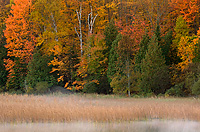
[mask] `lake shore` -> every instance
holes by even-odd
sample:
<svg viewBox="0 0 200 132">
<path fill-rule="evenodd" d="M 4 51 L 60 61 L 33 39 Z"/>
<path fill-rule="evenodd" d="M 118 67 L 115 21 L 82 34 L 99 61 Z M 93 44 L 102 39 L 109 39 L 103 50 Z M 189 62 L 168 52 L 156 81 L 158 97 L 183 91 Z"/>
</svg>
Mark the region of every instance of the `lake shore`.
<svg viewBox="0 0 200 132">
<path fill-rule="evenodd" d="M 165 120 L 153 120 L 149 121 L 143 121 L 123 122 L 116 122 L 118 123 L 108 122 L 101 123 L 93 122 L 80 122 L 60 123 L 13 123 L 15 124 L 8 123 L 4 123 L 0 124 L 0 128 L 1 132 L 52 132 L 72 132 L 70 131 L 77 132 L 120 132 L 124 131 L 129 132 L 176 132 L 198 132 L 200 129 L 200 122 L 191 121 Z"/>
</svg>

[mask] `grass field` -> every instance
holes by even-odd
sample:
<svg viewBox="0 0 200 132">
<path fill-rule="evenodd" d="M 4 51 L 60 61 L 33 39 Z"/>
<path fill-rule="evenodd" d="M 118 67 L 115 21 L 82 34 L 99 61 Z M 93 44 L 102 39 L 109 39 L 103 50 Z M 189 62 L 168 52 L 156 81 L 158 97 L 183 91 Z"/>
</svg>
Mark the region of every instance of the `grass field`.
<svg viewBox="0 0 200 132">
<path fill-rule="evenodd" d="M 117 122 L 145 120 L 157 119 L 162 120 L 187 120 L 200 121 L 200 100 L 191 98 L 130 98 L 110 96 L 86 95 L 51 95 L 45 96 L 23 95 L 16 95 L 0 94 L 0 122 L 3 123 L 22 122 L 20 123 L 47 122 L 74 122 L 78 121 L 95 122 Z"/>
</svg>

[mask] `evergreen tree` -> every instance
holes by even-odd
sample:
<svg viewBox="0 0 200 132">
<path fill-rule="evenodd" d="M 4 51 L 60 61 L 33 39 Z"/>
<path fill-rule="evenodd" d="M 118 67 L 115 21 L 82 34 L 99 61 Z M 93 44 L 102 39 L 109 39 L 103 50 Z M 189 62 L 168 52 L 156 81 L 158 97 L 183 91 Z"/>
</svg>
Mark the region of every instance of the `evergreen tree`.
<svg viewBox="0 0 200 132">
<path fill-rule="evenodd" d="M 6 69 L 4 65 L 4 61 L 2 60 L 6 59 L 7 55 L 7 50 L 4 46 L 6 45 L 6 39 L 4 35 L 4 34 L 3 30 L 4 31 L 6 27 L 5 24 L 5 20 L 8 16 L 10 10 L 10 6 L 6 5 L 9 4 L 9 0 L 0 0 L 0 72 L 1 70 L 0 75 L 0 88 L 2 88 L 2 86 L 5 86 L 7 79 L 8 71 L 7 73 Z M 5 88 L 4 88 L 2 89 L 1 90 L 1 91 L 5 91 Z"/>
<path fill-rule="evenodd" d="M 164 42 L 162 46 L 161 44 L 162 53 L 163 51 L 163 56 L 164 56 L 166 61 L 166 65 L 172 65 L 170 64 L 174 63 L 172 58 L 171 55 L 172 54 L 176 54 L 171 51 L 170 53 L 170 49 L 172 44 L 173 33 L 172 30 L 169 30 L 165 36 L 164 37 Z"/>
<path fill-rule="evenodd" d="M 52 68 L 51 66 L 48 66 L 48 62 L 49 64 L 51 60 L 49 59 L 52 58 L 46 55 L 41 55 L 43 54 L 39 51 L 37 51 L 37 52 L 33 54 L 33 57 L 31 61 L 29 62 L 28 67 L 28 73 L 26 77 L 26 83 L 25 81 L 26 85 L 27 85 L 31 88 L 35 88 L 36 84 L 39 82 L 45 81 L 48 82 L 49 86 L 51 86 L 56 83 L 56 80 L 54 76 L 50 73 Z"/>
<path fill-rule="evenodd" d="M 107 58 L 106 65 L 106 69 L 108 68 L 109 58 L 110 53 L 113 41 L 115 40 L 118 34 L 118 32 L 113 19 L 112 19 L 106 27 L 104 31 L 105 41 L 106 45 L 106 49 L 104 51 L 105 57 Z M 107 93 L 110 93 L 112 91 L 110 85 L 110 79 L 107 74 L 109 73 L 105 72 L 107 73 L 102 77 L 101 78 L 102 82 L 103 82 L 105 83 L 100 83 L 100 89 L 105 89 L 103 90 Z"/>
<path fill-rule="evenodd" d="M 15 92 L 20 93 L 25 91 L 24 87 L 25 85 L 25 83 L 24 82 L 27 71 L 27 64 L 23 63 L 21 63 L 21 61 L 18 57 L 14 57 L 13 59 L 12 57 L 13 62 L 15 63 L 12 68 L 12 72 L 8 75 L 12 77 L 10 78 L 8 78 L 6 84 L 6 90 L 12 93 Z"/>
<path fill-rule="evenodd" d="M 110 83 L 112 80 L 112 78 L 117 71 L 117 61 L 119 56 L 117 52 L 118 44 L 122 37 L 121 33 L 120 35 L 119 33 L 114 41 L 113 41 L 109 55 L 108 69 L 107 72 L 108 82 Z"/>
<path fill-rule="evenodd" d="M 141 41 L 139 46 L 139 50 L 136 55 L 135 58 L 135 70 L 139 72 L 141 71 L 141 63 L 144 58 L 148 47 L 148 42 L 149 44 L 150 39 L 147 32 L 146 33 L 143 37 Z"/>
<path fill-rule="evenodd" d="M 166 65 L 169 65 L 170 64 L 170 60 L 171 58 L 169 56 L 170 47 L 172 43 L 172 36 L 173 38 L 171 29 L 164 37 L 161 37 L 161 34 L 160 27 L 158 24 L 154 33 L 158 41 L 158 45 L 159 45 L 162 51 L 162 54 L 165 59 L 166 63 L 165 61 Z"/>
<path fill-rule="evenodd" d="M 7 73 L 6 69 L 4 65 L 4 61 L 2 61 L 6 58 L 7 52 L 6 48 L 3 46 L 6 44 L 6 40 L 3 34 L 3 28 L 4 27 L 0 28 L 0 72 L 1 70 L 0 75 L 0 87 L 3 86 L 5 86 L 7 80 L 7 76 L 8 72 Z"/>
<path fill-rule="evenodd" d="M 118 44 L 117 50 L 119 57 L 118 55 L 117 62 L 115 68 L 116 68 L 116 72 L 113 77 L 111 83 L 112 88 L 113 86 L 113 92 L 116 93 L 126 93 L 130 96 L 132 89 L 131 85 L 133 80 L 131 79 L 132 77 L 133 65 L 133 61 L 135 45 L 134 40 L 132 39 L 128 36 L 122 36 L 122 37 Z"/>
<path fill-rule="evenodd" d="M 87 59 L 87 72 L 88 76 L 87 77 L 90 81 L 95 80 L 96 80 L 100 81 L 100 77 L 105 74 L 105 71 L 107 58 L 106 58 L 104 53 L 102 52 L 105 50 L 106 46 L 105 47 L 105 42 L 102 35 L 98 34 L 97 35 L 93 35 L 89 36 L 88 44 L 87 45 L 87 49 L 85 49 L 85 56 Z"/>
<path fill-rule="evenodd" d="M 108 58 L 109 56 L 109 52 L 110 52 L 113 41 L 115 40 L 118 34 L 117 28 L 116 27 L 114 23 L 114 22 L 113 18 L 109 23 L 107 27 L 106 27 L 104 32 L 106 45 L 107 46 L 107 50 L 105 50 L 105 52 L 107 55 Z"/>
<path fill-rule="evenodd" d="M 162 41 L 161 43 L 162 38 L 161 37 L 160 26 L 161 25 L 157 24 L 156 29 L 154 32 L 155 35 L 158 41 L 158 44 L 161 45 Z"/>
<path fill-rule="evenodd" d="M 146 54 L 144 59 L 142 60 L 141 67 L 141 81 L 139 86 L 143 94 L 151 93 L 151 92 L 155 94 L 164 93 L 169 86 L 170 79 L 169 76 L 167 67 L 165 63 L 165 60 L 162 54 L 162 51 L 158 43 L 158 40 L 156 36 L 154 35 L 151 39 L 150 44 L 149 42 L 148 50 Z"/>
</svg>

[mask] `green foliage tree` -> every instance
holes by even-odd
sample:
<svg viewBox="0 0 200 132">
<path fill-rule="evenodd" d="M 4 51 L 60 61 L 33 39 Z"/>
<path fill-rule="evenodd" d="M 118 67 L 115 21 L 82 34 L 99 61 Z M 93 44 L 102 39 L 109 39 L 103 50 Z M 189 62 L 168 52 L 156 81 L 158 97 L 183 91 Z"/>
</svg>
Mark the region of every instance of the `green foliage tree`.
<svg viewBox="0 0 200 132">
<path fill-rule="evenodd" d="M 150 40 L 148 33 L 146 31 L 146 33 L 143 37 L 141 41 L 139 46 L 139 50 L 136 55 L 135 58 L 135 70 L 139 72 L 141 72 L 141 63 L 142 61 L 145 57 L 146 51 L 147 53 L 148 44 Z"/>
<path fill-rule="evenodd" d="M 7 80 L 6 85 L 6 90 L 12 93 L 15 93 L 16 91 L 25 92 L 24 85 L 25 87 L 25 82 L 24 82 L 27 71 L 26 67 L 27 65 L 23 63 L 20 62 L 22 61 L 18 58 L 17 57 L 13 58 L 13 62 L 16 64 L 12 67 L 13 72 L 9 75 L 12 76 L 12 77 Z"/>
<path fill-rule="evenodd" d="M 164 41 L 162 45 L 161 44 L 162 53 L 163 51 L 163 56 L 164 56 L 166 61 L 166 65 L 170 65 L 174 63 L 173 58 L 172 59 L 171 54 L 176 54 L 170 51 L 172 43 L 173 35 L 172 29 L 171 31 L 170 29 L 164 37 L 163 41 Z"/>
<path fill-rule="evenodd" d="M 156 36 L 154 35 L 151 39 L 150 44 L 149 42 L 148 50 L 146 54 L 144 59 L 142 60 L 141 69 L 141 81 L 139 85 L 140 88 L 142 93 L 144 94 L 153 93 L 157 95 L 161 93 L 164 93 L 169 86 L 170 79 L 169 76 L 167 67 L 165 63 L 165 60 L 162 54 L 162 51 L 158 43 L 158 40 Z"/>
<path fill-rule="evenodd" d="M 113 92 L 116 93 L 128 93 L 129 97 L 132 89 L 131 86 L 132 81 L 131 78 L 133 69 L 133 65 L 134 51 L 135 47 L 134 39 L 132 39 L 128 36 L 122 36 L 122 39 L 119 41 L 117 49 L 118 55 L 119 55 L 117 59 L 117 64 L 116 70 L 117 68 L 117 72 L 114 76 L 115 79 L 112 80 L 111 85 L 114 86 L 113 84 L 121 85 L 122 82 L 123 84 L 122 86 L 119 90 L 117 87 L 113 87 Z M 116 76 L 119 76 L 120 78 L 117 79 L 116 80 Z M 123 82 L 122 80 L 123 78 Z"/>
<path fill-rule="evenodd" d="M 49 83 L 45 81 L 41 81 L 43 82 L 37 82 L 35 88 L 37 93 L 39 94 L 43 94 L 48 92 L 49 88 Z"/>
<path fill-rule="evenodd" d="M 183 70 L 177 69 L 177 68 L 172 70 L 172 71 L 174 75 L 174 79 L 173 77 L 174 83 L 173 81 L 174 85 L 170 90 L 168 90 L 167 94 L 172 94 L 174 96 L 184 96 L 184 97 L 192 94 L 192 88 L 195 82 L 197 82 L 200 76 L 200 68 L 199 63 L 195 62 L 197 63 L 191 63 Z M 175 91 L 177 92 L 172 92 Z"/>
<path fill-rule="evenodd" d="M 108 69 L 107 72 L 108 82 L 110 83 L 112 80 L 112 78 L 117 71 L 117 60 L 119 56 L 117 52 L 118 44 L 121 39 L 122 39 L 122 35 L 120 34 L 118 34 L 116 38 L 112 43 L 112 44 L 109 55 Z"/>
<path fill-rule="evenodd" d="M 116 38 L 118 34 L 118 32 L 113 19 L 112 19 L 107 26 L 104 31 L 106 46 L 107 46 L 107 50 L 105 50 L 105 52 L 107 55 L 108 58 L 109 56 L 109 55 L 112 45 L 113 42 Z"/>
<path fill-rule="evenodd" d="M 3 61 L 6 57 L 6 48 L 4 47 L 4 43 L 5 41 L 0 38 L 0 72 L 1 70 L 0 75 L 0 86 L 5 86 L 7 80 L 7 76 L 8 72 L 7 73 L 6 69 L 4 65 L 4 61 Z"/>
<path fill-rule="evenodd" d="M 86 92 L 93 91 L 94 93 L 94 89 L 96 89 L 95 93 L 108 93 L 108 91 L 107 87 L 101 87 L 99 86 L 103 84 L 101 83 L 105 83 L 101 80 L 106 74 L 106 63 L 108 58 L 105 57 L 104 50 L 106 49 L 106 45 L 103 36 L 99 34 L 90 34 L 88 37 L 87 42 L 84 46 L 84 53 L 81 60 L 80 65 L 79 63 L 78 76 L 80 77 L 80 81 L 76 81 L 76 85 L 79 84 L 83 86 L 83 91 Z M 93 90 L 88 89 L 88 86 L 90 86 L 91 83 L 93 87 L 95 86 L 98 88 L 93 88 Z M 97 84 L 98 85 L 93 85 L 93 82 Z M 90 91 L 85 90 L 87 89 Z"/>
<path fill-rule="evenodd" d="M 4 34 L 3 30 L 4 31 L 6 27 L 5 22 L 5 20 L 8 16 L 10 10 L 10 6 L 7 6 L 8 3 L 9 5 L 9 0 L 0 0 L 0 6 L 1 4 L 0 9 L 0 72 L 1 70 L 0 75 L 0 88 L 2 88 L 2 91 L 5 91 L 5 88 L 2 87 L 5 86 L 7 79 L 8 71 L 7 73 L 6 69 L 4 65 L 4 61 L 2 60 L 6 59 L 7 55 L 7 51 L 5 47 L 4 47 L 6 44 L 6 39 L 4 35 Z"/>
<path fill-rule="evenodd" d="M 192 87 L 192 94 L 196 95 L 200 95 L 200 78 L 197 82 L 196 81 Z"/>
<path fill-rule="evenodd" d="M 7 76 L 8 72 L 7 72 L 5 67 L 4 65 L 4 61 L 2 61 L 6 58 L 7 54 L 7 51 L 5 47 L 4 46 L 6 43 L 6 39 L 3 33 L 4 28 L 5 30 L 5 25 L 1 27 L 0 28 L 0 72 L 1 70 L 0 75 L 0 87 L 3 86 L 5 86 L 7 80 Z"/>
<path fill-rule="evenodd" d="M 193 60 L 194 63 L 200 62 L 200 42 L 199 40 L 196 44 L 195 53 L 195 58 Z"/>
<path fill-rule="evenodd" d="M 158 41 L 158 44 L 161 45 L 162 41 L 161 43 L 162 37 L 161 36 L 160 25 L 158 23 L 154 32 L 154 34 L 156 37 Z"/>
<path fill-rule="evenodd" d="M 37 83 L 39 82 L 43 82 L 44 81 L 48 83 L 50 87 L 56 83 L 56 80 L 54 76 L 50 73 L 52 68 L 51 66 L 48 66 L 48 62 L 49 64 L 51 60 L 50 58 L 52 58 L 46 55 L 43 55 L 40 51 L 36 51 L 33 55 L 33 57 L 31 61 L 29 62 L 28 67 L 28 73 L 26 77 L 26 86 L 27 84 L 26 88 L 29 89 L 27 88 L 32 88 L 36 91 L 36 89 L 34 89 L 35 88 Z"/>
</svg>

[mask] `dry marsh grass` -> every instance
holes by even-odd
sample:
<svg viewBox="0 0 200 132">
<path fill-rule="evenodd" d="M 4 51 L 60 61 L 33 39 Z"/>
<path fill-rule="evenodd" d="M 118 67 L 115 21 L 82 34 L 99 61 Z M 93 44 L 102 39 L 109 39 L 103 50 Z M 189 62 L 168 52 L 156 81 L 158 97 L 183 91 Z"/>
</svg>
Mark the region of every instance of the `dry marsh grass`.
<svg viewBox="0 0 200 132">
<path fill-rule="evenodd" d="M 168 98 L 166 99 L 162 98 L 158 99 L 150 98 L 145 99 L 129 98 L 103 98 L 99 97 L 70 95 L 64 96 L 53 96 L 55 95 L 48 96 L 20 95 L 16 95 L 0 94 L 0 122 L 38 122 L 69 122 L 76 121 L 107 122 L 143 120 L 150 119 L 167 119 L 171 120 L 175 119 L 188 120 L 193 120 L 200 121 L 200 99 L 176 98 Z"/>
</svg>

